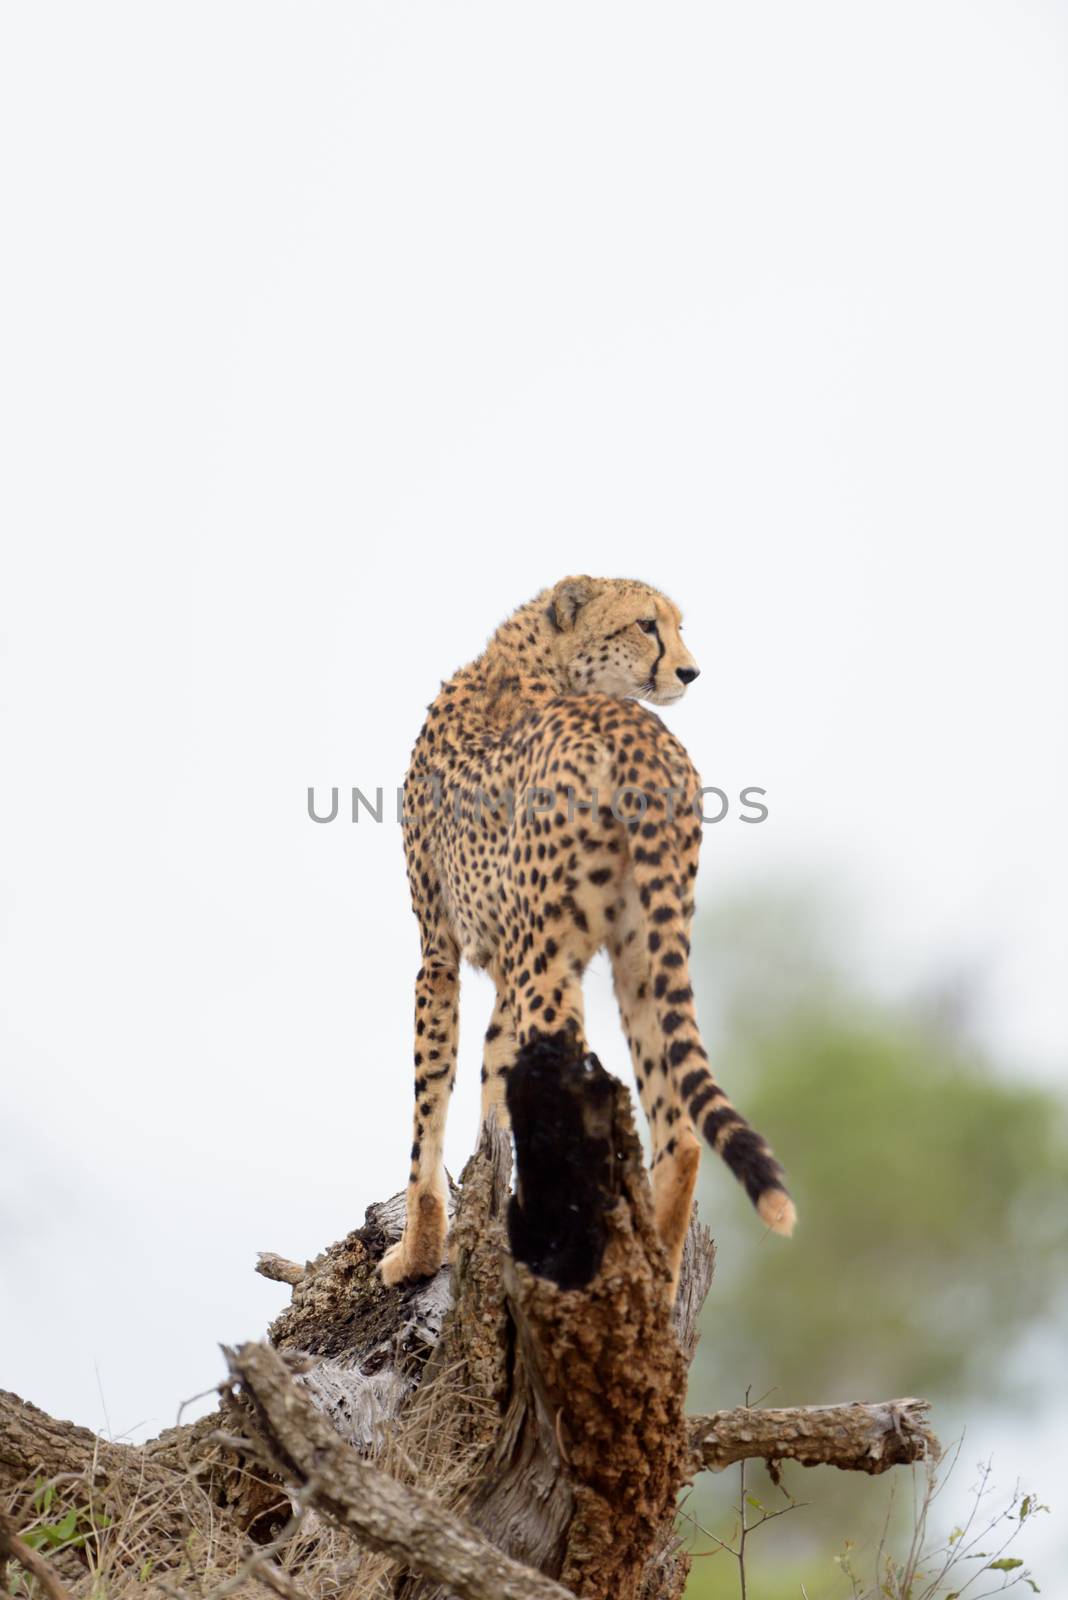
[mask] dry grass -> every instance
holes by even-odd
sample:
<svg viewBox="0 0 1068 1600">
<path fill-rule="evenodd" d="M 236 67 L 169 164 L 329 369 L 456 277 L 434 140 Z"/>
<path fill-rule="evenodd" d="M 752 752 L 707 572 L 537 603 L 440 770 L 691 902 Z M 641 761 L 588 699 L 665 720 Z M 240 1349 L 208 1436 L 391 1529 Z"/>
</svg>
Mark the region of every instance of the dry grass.
<svg viewBox="0 0 1068 1600">
<path fill-rule="evenodd" d="M 205 1486 L 209 1480 L 202 1453 L 195 1464 L 162 1476 L 128 1473 L 101 1488 L 95 1461 L 82 1473 L 25 1482 L 4 1507 L 16 1532 L 42 1555 L 72 1600 L 251 1600 L 269 1590 L 281 1600 L 388 1600 L 398 1569 L 389 1558 L 364 1548 L 298 1501 L 279 1495 L 272 1524 L 291 1514 L 267 1545 L 241 1532 Z M 463 1508 L 498 1416 L 463 1389 L 461 1366 L 434 1367 L 400 1416 L 382 1429 L 373 1460 L 401 1482 L 421 1485 L 453 1510 Z M 42 1584 L 17 1559 L 0 1568 L 0 1589 L 18 1600 L 47 1600 Z M 232 1478 L 235 1470 L 232 1456 L 220 1440 L 219 1467 Z"/>
<path fill-rule="evenodd" d="M 487 1447 L 485 1441 L 500 1418 L 495 1408 L 473 1396 L 463 1383 L 463 1365 L 459 1363 L 438 1368 L 416 1389 L 403 1415 L 384 1430 L 373 1459 L 382 1469 L 401 1482 L 428 1490 L 447 1508 L 461 1512 L 478 1477 Z M 363 1549 L 341 1567 L 345 1581 L 356 1585 L 332 1591 L 350 1600 L 388 1600 L 398 1569 L 388 1557 Z"/>
<path fill-rule="evenodd" d="M 107 1597 L 196 1594 L 205 1598 L 234 1576 L 256 1546 L 233 1528 L 204 1485 L 204 1468 L 137 1474 L 138 1451 L 130 1450 L 131 1472 L 108 1477 L 104 1486 L 95 1460 L 81 1473 L 27 1481 L 8 1500 L 6 1511 L 21 1540 L 31 1543 L 50 1564 L 73 1600 L 103 1600 Z M 16 1599 L 40 1600 L 40 1587 L 18 1560 L 9 1560 L 3 1588 Z"/>
</svg>

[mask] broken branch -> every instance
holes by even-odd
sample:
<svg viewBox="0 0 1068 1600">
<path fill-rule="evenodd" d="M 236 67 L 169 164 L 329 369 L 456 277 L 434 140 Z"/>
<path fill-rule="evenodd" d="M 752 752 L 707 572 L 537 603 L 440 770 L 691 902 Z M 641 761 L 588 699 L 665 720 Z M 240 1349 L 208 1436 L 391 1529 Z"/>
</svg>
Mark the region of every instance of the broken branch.
<svg viewBox="0 0 1068 1600">
<path fill-rule="evenodd" d="M 716 1472 L 744 1459 L 794 1460 L 806 1466 L 825 1465 L 877 1475 L 894 1466 L 939 1457 L 939 1443 L 925 1422 L 929 1403 L 912 1397 L 881 1403 L 770 1409 L 743 1407 L 688 1419 L 690 1440 L 697 1467 Z"/>
<path fill-rule="evenodd" d="M 295 1287 L 303 1281 L 307 1268 L 271 1252 L 259 1252 L 255 1269 L 257 1273 L 271 1280 L 285 1283 Z"/>
</svg>

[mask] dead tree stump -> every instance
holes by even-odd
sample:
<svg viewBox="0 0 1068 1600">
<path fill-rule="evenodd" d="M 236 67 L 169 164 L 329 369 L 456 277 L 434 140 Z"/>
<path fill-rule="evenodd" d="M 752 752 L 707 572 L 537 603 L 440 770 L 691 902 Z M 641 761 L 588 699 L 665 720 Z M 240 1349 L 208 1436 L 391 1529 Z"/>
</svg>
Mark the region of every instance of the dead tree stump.
<svg viewBox="0 0 1068 1600">
<path fill-rule="evenodd" d="M 291 1287 L 291 1301 L 269 1330 L 269 1343 L 228 1352 L 230 1372 L 217 1413 L 138 1448 L 110 1445 L 0 1393 L 0 1505 L 15 1532 L 26 1524 L 35 1478 L 62 1478 L 64 1493 L 117 1509 L 131 1498 L 139 1508 L 141 1537 L 117 1546 L 108 1591 L 153 1589 L 134 1567 L 150 1547 L 161 1596 L 211 1592 L 192 1534 L 209 1522 L 215 1535 L 213 1572 L 227 1592 L 264 1583 L 286 1600 L 312 1600 L 337 1590 L 341 1559 L 346 1593 L 367 1600 L 555 1600 L 563 1595 L 678 1600 L 690 1565 L 674 1531 L 676 1497 L 695 1472 L 753 1456 L 879 1472 L 937 1451 L 920 1401 L 765 1412 L 743 1409 L 690 1419 L 683 1414 L 686 1378 L 715 1256 L 708 1230 L 691 1225 L 675 1307 L 668 1303 L 668 1268 L 654 1229 L 650 1189 L 625 1087 L 589 1058 L 534 1055 L 514 1072 L 508 1095 L 518 1167 L 511 1196 L 511 1141 L 491 1124 L 452 1197 L 451 1263 L 427 1283 L 386 1289 L 376 1264 L 402 1227 L 403 1197 L 368 1208 L 366 1224 L 304 1266 L 265 1254 L 258 1270 Z M 66 1552 L 62 1576 L 76 1592 L 88 1560 Z M 324 1537 L 331 1526 L 349 1541 L 340 1554 Z"/>
</svg>

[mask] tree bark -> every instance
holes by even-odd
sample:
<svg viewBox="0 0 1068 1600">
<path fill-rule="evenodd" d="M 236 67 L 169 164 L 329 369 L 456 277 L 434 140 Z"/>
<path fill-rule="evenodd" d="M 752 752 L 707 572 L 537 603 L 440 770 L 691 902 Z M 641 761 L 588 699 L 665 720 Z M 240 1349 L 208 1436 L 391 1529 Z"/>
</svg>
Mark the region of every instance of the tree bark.
<svg viewBox="0 0 1068 1600">
<path fill-rule="evenodd" d="M 679 1600 L 689 1564 L 675 1532 L 675 1497 L 694 1473 L 754 1456 L 876 1472 L 938 1452 L 920 1400 L 782 1411 L 745 1409 L 686 1419 L 683 1408 L 686 1378 L 715 1256 L 708 1230 L 692 1225 L 674 1309 L 626 1089 L 588 1058 L 541 1067 L 538 1082 L 518 1079 L 510 1101 L 518 1162 L 516 1194 L 510 1199 L 511 1142 L 490 1125 L 452 1198 L 451 1263 L 427 1283 L 387 1290 L 377 1278 L 376 1263 L 401 1230 L 403 1197 L 369 1208 L 365 1225 L 304 1266 L 265 1254 L 257 1270 L 291 1287 L 291 1301 L 269 1330 L 270 1346 L 244 1346 L 234 1358 L 217 1412 L 138 1448 L 110 1444 L 0 1391 L 0 1494 L 21 1531 L 31 1522 L 34 1478 L 58 1479 L 57 1502 L 106 1507 L 111 1526 L 137 1506 L 139 1538 L 114 1539 L 109 1593 L 134 1585 L 148 1549 L 167 1600 L 266 1583 L 292 1600 L 316 1600 L 343 1569 L 348 1594 L 406 1600 L 486 1595 Z M 90 1580 L 68 1551 L 60 1567 L 77 1600 Z M 312 1508 L 343 1532 L 326 1536 L 303 1514 L 294 1533 L 294 1505 Z M 266 1560 L 265 1546 L 283 1552 L 286 1573 Z"/>
<path fill-rule="evenodd" d="M 826 1465 L 877 1475 L 895 1466 L 938 1455 L 938 1443 L 926 1424 L 927 1401 L 911 1398 L 880 1403 L 776 1409 L 741 1408 L 688 1418 L 689 1436 L 698 1468 L 718 1471 L 744 1459 L 759 1457 L 779 1461 L 788 1459 L 806 1466 Z"/>
</svg>

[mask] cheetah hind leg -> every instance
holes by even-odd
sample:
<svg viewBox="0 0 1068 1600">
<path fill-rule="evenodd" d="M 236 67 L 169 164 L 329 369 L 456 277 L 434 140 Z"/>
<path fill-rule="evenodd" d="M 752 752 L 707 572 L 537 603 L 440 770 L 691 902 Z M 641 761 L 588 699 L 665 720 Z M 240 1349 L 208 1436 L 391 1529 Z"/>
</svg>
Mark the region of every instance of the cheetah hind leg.
<svg viewBox="0 0 1068 1600">
<path fill-rule="evenodd" d="M 671 1300 L 675 1298 L 692 1207 L 702 1148 L 686 1109 L 680 1105 L 672 1081 L 655 992 L 655 975 L 644 935 L 640 903 L 633 889 L 627 896 L 614 940 L 610 944 L 615 992 L 634 1067 L 639 1093 L 651 1134 L 652 1150 L 651 1188 L 653 1193 L 655 1226 L 669 1263 Z"/>
<path fill-rule="evenodd" d="M 498 979 L 496 999 L 484 1042 L 480 1123 L 485 1124 L 491 1114 L 495 1115 L 499 1127 L 507 1133 L 509 1127 L 506 1094 L 507 1075 L 516 1061 L 517 1047 L 511 1008 L 505 986 Z"/>
<path fill-rule="evenodd" d="M 678 1286 L 684 1248 L 693 1208 L 693 1199 L 701 1155 L 701 1144 L 691 1126 L 687 1124 L 676 1133 L 673 1150 L 662 1149 L 655 1161 L 651 1175 L 656 1229 L 667 1256 L 671 1275 L 670 1298 L 674 1301 Z"/>
<path fill-rule="evenodd" d="M 499 1129 L 506 1135 L 511 1131 L 506 1099 L 507 1076 L 516 1059 L 516 1042 L 507 991 L 498 980 L 497 996 L 484 1041 L 480 1128 L 493 1116 Z M 456 1264 L 454 1236 L 450 1231 L 445 1242 L 446 1257 L 450 1265 Z M 388 1261 L 394 1251 L 400 1251 L 396 1244 L 384 1259 Z M 386 1277 L 385 1282 L 402 1281 Z"/>
<path fill-rule="evenodd" d="M 424 1192 L 416 1197 L 414 1210 L 409 1208 L 404 1231 L 400 1239 L 385 1252 L 379 1264 L 379 1271 L 382 1282 L 389 1286 L 434 1276 L 446 1260 L 447 1208 L 443 1197 L 431 1192 Z"/>
<path fill-rule="evenodd" d="M 381 1278 L 388 1286 L 433 1276 L 445 1262 L 448 1225 L 447 1184 L 443 1158 L 446 1117 L 456 1069 L 459 984 L 457 962 L 432 951 L 426 953 L 416 981 L 415 1101 L 410 1175 L 407 1189 L 405 1226 L 401 1238 L 385 1253 L 378 1267 Z"/>
</svg>

